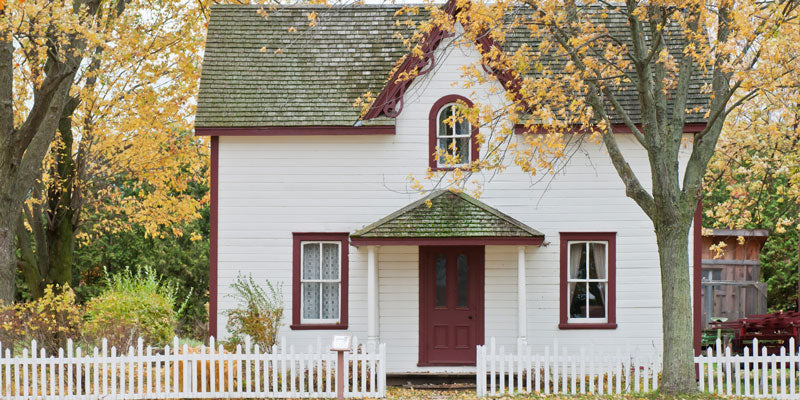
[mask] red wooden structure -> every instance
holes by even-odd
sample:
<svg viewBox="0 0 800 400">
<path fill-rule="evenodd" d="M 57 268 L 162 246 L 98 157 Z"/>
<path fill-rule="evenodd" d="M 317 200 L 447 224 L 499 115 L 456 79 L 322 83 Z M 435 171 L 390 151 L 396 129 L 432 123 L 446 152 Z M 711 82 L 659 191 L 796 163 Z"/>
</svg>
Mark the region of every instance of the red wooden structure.
<svg viewBox="0 0 800 400">
<path fill-rule="evenodd" d="M 767 310 L 767 289 L 761 278 L 760 252 L 768 236 L 768 231 L 764 230 L 724 229 L 714 229 L 711 235 L 702 237 L 702 298 L 702 327 L 707 329 L 709 321 L 721 318 L 732 321 L 751 315 L 765 314 Z M 711 244 L 725 243 L 725 250 L 720 258 L 715 258 L 715 254 L 710 250 Z M 744 239 L 741 243 L 738 238 Z"/>
<path fill-rule="evenodd" d="M 737 353 L 741 353 L 745 346 L 751 346 L 753 339 L 758 339 L 759 347 L 766 346 L 770 354 L 778 354 L 781 347 L 788 347 L 789 339 L 794 337 L 796 342 L 800 340 L 800 312 L 794 311 L 757 315 L 752 315 L 735 321 L 719 322 L 712 322 L 708 325 L 712 328 L 730 331 L 734 334 L 731 342 L 732 350 Z"/>
</svg>

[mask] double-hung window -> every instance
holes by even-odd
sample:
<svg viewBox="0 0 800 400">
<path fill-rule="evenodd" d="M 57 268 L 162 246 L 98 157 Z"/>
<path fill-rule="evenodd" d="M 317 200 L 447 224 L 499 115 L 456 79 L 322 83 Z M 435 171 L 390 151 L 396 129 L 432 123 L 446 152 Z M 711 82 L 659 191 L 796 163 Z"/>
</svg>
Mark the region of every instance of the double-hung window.
<svg viewBox="0 0 800 400">
<path fill-rule="evenodd" d="M 581 327 L 602 328 L 616 328 L 615 313 L 615 233 L 561 233 L 561 274 L 562 278 L 561 293 L 561 328 Z"/>
<path fill-rule="evenodd" d="M 294 258 L 293 329 L 332 328 L 341 329 L 346 328 L 347 312 L 347 234 L 325 233 L 314 234 L 310 233 L 295 233 L 294 238 Z"/>
<path fill-rule="evenodd" d="M 339 317 L 341 286 L 341 267 L 340 262 L 341 244 L 337 242 L 302 242 L 302 272 L 301 276 L 302 300 L 302 323 L 339 323 Z"/>
</svg>

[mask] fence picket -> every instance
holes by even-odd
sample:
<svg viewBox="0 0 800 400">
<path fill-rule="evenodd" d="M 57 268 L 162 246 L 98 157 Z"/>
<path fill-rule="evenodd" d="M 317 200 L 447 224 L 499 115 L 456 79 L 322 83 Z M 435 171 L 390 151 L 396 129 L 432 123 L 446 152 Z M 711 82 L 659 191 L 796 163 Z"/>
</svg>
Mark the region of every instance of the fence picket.
<svg viewBox="0 0 800 400">
<path fill-rule="evenodd" d="M 796 393 L 795 383 L 796 375 L 795 377 L 796 367 L 796 344 L 793 336 L 789 341 L 789 356 L 790 360 L 789 377 L 789 391 L 791 396 L 794 396 Z"/>
<path fill-rule="evenodd" d="M 761 368 L 761 386 L 762 394 L 767 395 L 769 394 L 769 380 L 768 378 L 769 364 L 766 346 L 761 346 L 761 361 L 762 359 Z"/>
<path fill-rule="evenodd" d="M 779 378 L 780 384 L 780 394 L 786 395 L 787 393 L 786 389 L 785 374 L 785 362 L 788 361 L 785 356 L 786 352 L 784 347 L 781 347 L 780 350 L 779 364 L 780 364 Z"/>
<path fill-rule="evenodd" d="M 543 361 L 544 367 L 543 377 L 544 383 L 543 381 L 544 390 L 545 394 L 550 394 L 549 373 L 550 375 L 549 366 L 550 362 L 550 358 L 549 347 L 545 346 L 545 353 Z"/>
<path fill-rule="evenodd" d="M 235 353 L 227 353 L 211 338 L 208 346 L 190 351 L 187 343 L 179 347 L 177 340 L 160 350 L 153 351 L 152 346 L 144 347 L 141 340 L 125 353 L 105 342 L 86 355 L 70 341 L 51 356 L 35 343 L 23 349 L 21 356 L 13 357 L 10 349 L 0 345 L 0 396 L 11 399 L 72 400 L 103 399 L 188 398 L 297 397 L 335 397 L 335 382 L 332 378 L 336 367 L 336 355 L 328 351 L 322 352 L 321 342 L 304 352 L 295 352 L 291 345 L 287 354 L 284 346 L 273 346 L 271 351 L 264 351 L 258 346 L 245 345 L 244 351 L 239 347 Z M 384 397 L 386 393 L 386 344 L 369 343 L 357 346 L 352 354 L 347 354 L 344 368 L 348 368 L 348 397 Z M 504 353 L 509 364 L 502 367 L 506 373 L 518 376 L 516 389 L 511 379 L 504 387 L 507 393 L 523 390 L 522 375 L 529 363 L 523 356 Z M 480 359 L 486 360 L 484 348 Z M 517 363 L 515 372 L 513 362 Z"/>
<path fill-rule="evenodd" d="M 536 355 L 535 362 L 535 391 L 537 392 L 541 392 L 541 359 L 539 355 Z"/>
</svg>

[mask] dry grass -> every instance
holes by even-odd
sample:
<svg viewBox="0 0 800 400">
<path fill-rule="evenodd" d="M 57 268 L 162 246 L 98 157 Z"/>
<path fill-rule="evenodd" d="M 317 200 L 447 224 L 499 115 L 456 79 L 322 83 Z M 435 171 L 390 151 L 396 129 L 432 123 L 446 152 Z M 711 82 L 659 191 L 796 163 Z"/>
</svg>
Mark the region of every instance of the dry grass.
<svg viewBox="0 0 800 400">
<path fill-rule="evenodd" d="M 632 400 L 636 399 L 653 400 L 683 399 L 688 400 L 704 400 L 733 398 L 735 397 L 726 397 L 707 394 L 696 394 L 681 396 L 672 396 L 655 393 L 632 395 L 611 395 L 607 396 L 591 395 L 576 396 L 560 395 L 549 395 L 537 394 L 510 396 L 506 396 L 492 399 L 597 399 L 622 400 Z M 478 398 L 474 389 L 466 390 L 419 390 L 394 387 L 387 388 L 387 399 L 392 400 L 421 400 L 425 399 L 438 400 L 477 400 Z"/>
</svg>

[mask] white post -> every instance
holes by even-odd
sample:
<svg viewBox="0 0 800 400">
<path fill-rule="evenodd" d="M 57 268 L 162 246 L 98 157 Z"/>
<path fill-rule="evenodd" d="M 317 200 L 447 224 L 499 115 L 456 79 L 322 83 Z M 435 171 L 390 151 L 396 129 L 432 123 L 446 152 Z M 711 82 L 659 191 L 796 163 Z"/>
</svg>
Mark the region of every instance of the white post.
<svg viewBox="0 0 800 400">
<path fill-rule="evenodd" d="M 527 297 L 525 256 L 525 246 L 518 246 L 518 325 L 518 339 L 521 341 L 526 341 L 527 325 Z"/>
<path fill-rule="evenodd" d="M 378 340 L 378 331 L 377 327 L 378 321 L 378 296 L 377 287 L 378 285 L 376 251 L 376 246 L 368 246 L 368 274 L 367 281 L 368 325 L 368 344 L 373 346 L 377 344 Z"/>
</svg>

